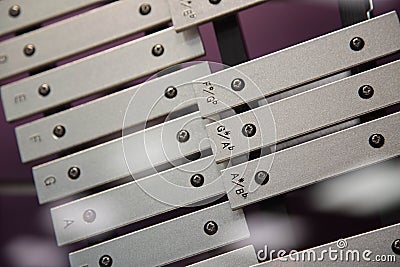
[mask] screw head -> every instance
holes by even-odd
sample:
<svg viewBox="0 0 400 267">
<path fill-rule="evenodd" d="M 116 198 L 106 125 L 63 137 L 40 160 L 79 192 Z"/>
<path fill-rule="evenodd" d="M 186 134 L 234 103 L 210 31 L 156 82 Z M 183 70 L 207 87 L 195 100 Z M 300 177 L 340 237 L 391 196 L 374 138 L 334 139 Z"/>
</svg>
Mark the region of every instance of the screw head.
<svg viewBox="0 0 400 267">
<path fill-rule="evenodd" d="M 38 92 L 41 96 L 45 96 L 49 95 L 50 91 L 50 86 L 47 84 L 42 84 L 40 87 L 39 85 Z"/>
<path fill-rule="evenodd" d="M 200 174 L 195 174 L 191 177 L 190 181 L 193 187 L 199 187 L 203 185 L 204 183 L 204 176 Z"/>
<path fill-rule="evenodd" d="M 177 140 L 181 143 L 187 142 L 189 140 L 190 136 L 189 132 L 186 130 L 180 130 L 177 134 Z"/>
<path fill-rule="evenodd" d="M 73 167 L 71 167 L 68 171 L 68 176 L 69 178 L 74 180 L 79 178 L 80 177 L 80 173 L 81 173 L 79 168 L 75 166 Z"/>
<path fill-rule="evenodd" d="M 102 267 L 111 267 L 113 262 L 112 258 L 110 257 L 112 256 L 106 255 L 102 255 L 104 256 L 100 257 L 99 262 L 99 266 Z"/>
<path fill-rule="evenodd" d="M 169 86 L 165 91 L 165 94 L 164 94 L 166 98 L 171 99 L 177 96 L 177 88 L 173 86 Z"/>
<path fill-rule="evenodd" d="M 374 94 L 374 90 L 372 86 L 368 85 L 364 85 L 360 87 L 358 91 L 359 96 L 364 99 L 368 99 L 372 97 Z"/>
<path fill-rule="evenodd" d="M 91 223 L 95 221 L 96 217 L 96 212 L 94 210 L 90 209 L 86 210 L 83 214 L 83 220 L 88 223 Z"/>
<path fill-rule="evenodd" d="M 65 127 L 61 125 L 58 125 L 54 127 L 53 132 L 54 136 L 58 138 L 60 138 L 64 136 L 66 132 L 66 131 Z"/>
<path fill-rule="evenodd" d="M 385 139 L 383 135 L 379 134 L 375 134 L 371 135 L 369 139 L 369 143 L 372 147 L 377 148 L 379 148 L 383 146 L 385 141 Z"/>
<path fill-rule="evenodd" d="M 360 37 L 356 37 L 354 38 L 350 41 L 350 45 L 351 49 L 355 51 L 359 51 L 363 48 L 365 44 L 364 40 Z"/>
<path fill-rule="evenodd" d="M 156 44 L 152 49 L 152 54 L 157 57 L 162 55 L 164 52 L 164 47 L 160 44 Z"/>
<path fill-rule="evenodd" d="M 209 0 L 210 3 L 215 5 L 220 3 L 222 1 L 220 0 Z"/>
<path fill-rule="evenodd" d="M 242 129 L 242 134 L 247 137 L 251 137 L 255 135 L 256 133 L 256 126 L 253 124 L 245 124 Z"/>
<path fill-rule="evenodd" d="M 32 44 L 28 44 L 24 47 L 23 51 L 26 56 L 31 56 L 35 53 L 35 49 L 36 50 L 34 45 Z"/>
<path fill-rule="evenodd" d="M 143 3 L 143 5 L 142 3 L 139 9 L 140 14 L 142 15 L 146 15 L 150 13 L 151 11 L 151 5 L 147 3 Z"/>
<path fill-rule="evenodd" d="M 397 254 L 400 255 L 400 239 L 396 239 L 392 244 L 392 251 Z"/>
<path fill-rule="evenodd" d="M 254 178 L 256 183 L 260 185 L 264 185 L 268 183 L 269 181 L 269 174 L 265 171 L 259 171 L 255 174 Z"/>
<path fill-rule="evenodd" d="M 235 91 L 240 91 L 244 89 L 245 85 L 245 84 L 244 80 L 240 78 L 238 78 L 234 79 L 231 83 L 231 88 Z"/>
<path fill-rule="evenodd" d="M 9 15 L 12 17 L 16 17 L 20 15 L 21 11 L 21 9 L 19 5 L 14 5 L 10 7 L 9 11 Z"/>
<path fill-rule="evenodd" d="M 218 230 L 218 225 L 213 221 L 208 221 L 204 226 L 204 232 L 209 235 L 214 235 Z"/>
</svg>

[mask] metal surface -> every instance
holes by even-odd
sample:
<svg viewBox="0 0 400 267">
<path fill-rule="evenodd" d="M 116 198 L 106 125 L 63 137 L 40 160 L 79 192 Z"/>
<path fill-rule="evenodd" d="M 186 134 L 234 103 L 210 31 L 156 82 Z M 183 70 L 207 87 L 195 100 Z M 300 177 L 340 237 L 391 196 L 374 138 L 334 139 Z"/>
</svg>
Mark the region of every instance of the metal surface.
<svg viewBox="0 0 400 267">
<path fill-rule="evenodd" d="M 194 85 L 198 99 L 198 103 L 201 113 L 205 117 L 226 110 L 232 107 L 286 90 L 353 67 L 359 64 L 393 53 L 400 50 L 400 34 L 399 19 L 394 11 L 367 21 L 311 40 L 260 58 L 214 74 L 199 80 L 198 84 Z M 362 37 L 365 41 L 365 47 L 360 51 L 353 51 L 348 43 L 356 36 Z M 242 78 L 246 85 L 242 91 L 235 91 L 231 89 L 232 80 Z M 209 93 L 205 92 L 208 87 L 199 81 L 210 82 L 214 87 L 213 96 L 216 101 L 208 102 Z"/>
<path fill-rule="evenodd" d="M 175 64 L 195 58 L 204 54 L 202 42 L 196 29 L 178 34 L 170 28 L 94 55 L 16 82 L 6 85 L 1 88 L 2 99 L 7 120 L 15 120 L 38 112 L 47 110 L 94 93 L 102 91 L 163 69 Z M 158 43 L 162 43 L 165 49 L 164 55 L 158 57 L 153 56 L 151 51 L 153 46 Z M 46 82 L 51 88 L 50 94 L 44 98 L 38 92 L 38 87 Z M 66 77 L 75 77 L 67 80 Z"/>
<path fill-rule="evenodd" d="M 196 1 L 182 0 L 168 0 L 170 10 L 174 27 L 177 31 L 181 31 L 190 28 L 217 18 L 227 14 L 235 12 L 266 1 L 267 0 L 224 0 L 214 3 L 210 0 L 200 0 Z"/>
<path fill-rule="evenodd" d="M 353 118 L 378 109 L 400 102 L 400 95 L 398 89 L 400 85 L 400 60 L 382 66 L 314 89 L 246 112 L 214 123 L 207 125 L 209 135 L 216 145 L 213 149 L 216 161 L 220 162 L 262 147 L 276 143 Z M 359 88 L 365 85 L 369 85 L 376 89 L 371 99 L 365 99 L 359 96 Z M 254 124 L 256 129 L 254 136 L 248 137 L 243 133 L 244 125 Z M 229 140 L 221 135 L 221 127 L 227 131 L 230 131 Z"/>
<path fill-rule="evenodd" d="M 253 246 L 251 245 L 245 247 L 231 251 L 221 255 L 187 266 L 190 267 L 222 267 L 220 266 L 229 267 L 247 267 L 258 263 L 257 257 Z"/>
<path fill-rule="evenodd" d="M 233 209 L 239 208 L 292 190 L 312 184 L 343 173 L 400 155 L 400 112 L 391 115 L 363 124 L 317 139 L 262 157 L 258 160 L 247 162 L 224 170 L 222 177 L 225 187 L 228 192 L 228 197 Z M 385 143 L 381 148 L 373 148 L 369 143 L 370 136 L 377 133 L 384 135 Z M 258 185 L 253 180 L 254 175 L 260 170 L 267 171 L 269 175 L 269 181 L 264 185 Z"/>
<path fill-rule="evenodd" d="M 132 173 L 135 174 L 167 162 L 171 162 L 185 156 L 210 147 L 208 140 L 204 140 L 207 136 L 204 123 L 197 112 L 148 129 L 99 145 L 35 167 L 33 169 L 34 180 L 38 191 L 39 201 L 43 203 L 77 193 L 122 178 L 130 176 L 129 167 Z M 179 143 L 176 139 L 176 133 L 183 127 L 191 133 L 191 137 L 189 141 L 185 143 Z M 80 175 L 79 179 L 72 180 L 67 177 L 68 170 L 73 166 L 80 167 Z"/>
<path fill-rule="evenodd" d="M 13 5 L 15 1 L 0 1 L 0 35 L 2 35 L 29 27 L 39 23 L 64 14 L 96 3 L 107 2 L 104 0 L 71 0 L 65 1 L 43 0 L 38 1 L 24 0 L 20 0 L 15 2 L 20 8 L 19 15 L 14 17 L 9 16 L 9 10 Z"/>
<path fill-rule="evenodd" d="M 317 247 L 312 249 L 297 253 L 293 255 L 256 265 L 253 267 L 296 266 L 324 267 L 349 266 L 389 266 L 397 266 L 400 259 L 400 255 L 395 254 L 392 250 L 391 246 L 393 241 L 400 236 L 400 224 L 396 224 L 387 227 L 365 233 Z M 307 260 L 302 260 L 304 258 Z"/>
<path fill-rule="evenodd" d="M 138 0 L 115 1 L 116 2 L 73 17 L 37 30 L 25 34 L 0 43 L 0 51 L 8 58 L 5 63 L 0 65 L 0 79 L 2 79 L 55 61 L 100 45 L 146 29 L 152 28 L 158 25 L 166 23 L 171 19 L 166 1 L 154 0 L 147 1 L 152 4 L 152 12 L 145 16 L 139 13 L 139 7 L 142 1 Z M 36 53 L 28 58 L 21 53 L 23 47 L 28 43 L 36 45 Z"/>
<path fill-rule="evenodd" d="M 58 245 L 63 245 L 81 240 L 95 235 L 175 209 L 217 196 L 226 194 L 221 180 L 219 180 L 220 170 L 214 162 L 212 155 L 203 159 L 196 161 L 119 186 L 66 204 L 52 209 L 53 224 L 55 229 Z M 191 174 L 201 174 L 205 179 L 205 184 L 200 187 L 193 187 L 190 183 Z M 97 216 L 95 223 L 88 224 L 82 219 L 82 215 L 87 210 L 94 210 Z M 74 222 L 65 229 L 65 220 Z"/>
<path fill-rule="evenodd" d="M 241 210 L 233 211 L 230 208 L 228 203 L 225 202 L 214 206 L 138 231 L 70 254 L 70 262 L 72 267 L 91 266 L 97 266 L 99 260 L 102 255 L 109 255 L 113 260 L 113 267 L 124 266 L 156 266 L 163 265 L 222 246 L 242 240 L 249 237 L 249 233 L 244 215 Z M 206 235 L 203 230 L 204 225 L 208 220 L 212 220 L 218 223 L 218 232 L 214 235 Z M 149 256 L 149 252 L 157 257 Z"/>
</svg>

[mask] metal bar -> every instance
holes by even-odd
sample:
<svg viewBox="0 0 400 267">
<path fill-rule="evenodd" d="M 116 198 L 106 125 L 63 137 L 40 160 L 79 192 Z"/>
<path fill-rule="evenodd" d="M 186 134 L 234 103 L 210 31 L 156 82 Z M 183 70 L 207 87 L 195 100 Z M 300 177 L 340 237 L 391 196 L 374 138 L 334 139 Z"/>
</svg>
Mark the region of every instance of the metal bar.
<svg viewBox="0 0 400 267">
<path fill-rule="evenodd" d="M 99 145 L 35 167 L 33 169 L 33 174 L 40 202 L 42 203 L 53 200 L 89 189 L 122 178 L 150 169 L 155 166 L 170 162 L 210 147 L 208 140 L 202 140 L 207 138 L 204 123 L 200 118 L 200 114 L 196 112 L 148 129 Z M 188 131 L 190 135 L 189 141 L 183 143 L 179 143 L 176 137 L 181 128 Z M 72 167 L 78 167 L 80 171 L 80 175 L 78 179 L 72 179 L 68 177 L 68 170 Z"/>
<path fill-rule="evenodd" d="M 242 240 L 249 237 L 249 233 L 244 215 L 241 210 L 235 211 L 230 210 L 229 203 L 225 202 L 220 204 L 141 230 L 97 245 L 74 252 L 70 254 L 70 262 L 72 267 L 91 266 L 97 266 L 100 258 L 105 255 L 108 255 L 116 266 L 157 266 L 164 265 L 222 246 Z M 218 225 L 218 229 L 216 233 L 212 235 L 205 234 L 204 225 L 211 220 Z M 149 258 L 149 251 L 153 255 Z"/>
<path fill-rule="evenodd" d="M 258 160 L 244 163 L 225 170 L 222 176 L 225 187 L 228 192 L 228 197 L 233 209 L 238 208 L 302 187 L 318 182 L 337 175 L 400 155 L 400 112 L 391 115 L 335 133 L 273 154 L 262 157 Z M 269 180 L 265 185 L 260 185 L 255 182 L 255 176 L 260 170 L 269 173 Z M 377 133 L 383 136 L 384 140 L 383 146 L 377 148 L 370 144 L 370 138 Z"/>
<path fill-rule="evenodd" d="M 225 15 L 236 12 L 238 11 L 266 1 L 267 0 L 225 0 L 221 1 L 201 0 L 197 1 L 181 0 L 168 0 L 170 10 L 174 27 L 178 32 L 201 24 L 212 20 Z"/>
<path fill-rule="evenodd" d="M 84 198 L 56 207 L 51 210 L 53 222 L 57 239 L 58 245 L 63 245 L 85 239 L 98 234 L 166 212 L 217 196 L 225 195 L 225 191 L 221 180 L 219 180 L 220 170 L 215 163 L 212 156 L 205 158 L 159 173 Z M 88 223 L 81 219 L 87 209 L 96 212 L 96 223 Z M 204 180 L 204 184 L 199 187 L 194 187 L 191 183 L 191 177 L 194 175 L 201 175 Z M 65 218 L 75 223 L 65 228 Z"/>
<path fill-rule="evenodd" d="M 167 22 L 171 19 L 166 1 L 155 0 L 145 1 L 151 4 L 151 12 L 146 15 L 142 15 L 139 10 L 140 6 L 143 2 L 139 0 L 126 0 L 113 3 L 51 25 L 8 40 L 0 44 L 0 51 L 7 57 L 7 61 L 0 65 L 0 79 L 6 78 L 15 74 L 45 65 L 66 57 L 123 37 Z M 35 45 L 35 50 L 33 54 L 29 56 L 24 54 L 24 47 L 29 44 Z"/>
<path fill-rule="evenodd" d="M 221 112 L 235 106 L 299 86 L 353 67 L 362 63 L 382 57 L 400 50 L 400 33 L 399 20 L 395 11 L 329 34 L 311 40 L 260 58 L 214 74 L 204 78 L 200 79 L 199 83 L 194 85 L 198 99 L 199 110 L 204 117 Z M 350 41 L 356 37 L 361 37 L 365 43 L 364 47 L 358 51 L 351 50 Z M 231 90 L 232 82 L 239 77 L 244 81 L 244 89 L 237 91 Z M 209 96 L 205 82 L 214 87 L 213 96 L 214 101 L 209 101 Z"/>
<path fill-rule="evenodd" d="M 104 0 L 72 0 L 64 1 L 44 0 L 38 1 L 24 0 L 20 0 L 15 3 L 18 7 L 14 7 L 14 1 L 0 1 L 0 35 L 2 35 L 13 32 L 36 25 L 42 22 L 53 18 L 85 7 L 97 3 L 108 2 Z"/>
<path fill-rule="evenodd" d="M 398 89 L 400 85 L 400 60 L 389 64 L 364 72 L 300 94 L 246 112 L 208 125 L 207 130 L 210 137 L 216 145 L 213 149 L 217 162 L 225 161 L 230 158 L 244 154 L 256 149 L 276 143 L 356 117 L 400 102 L 400 95 Z M 256 130 L 255 134 L 249 138 L 243 132 L 244 126 L 252 123 Z M 366 86 L 375 92 L 368 99 L 364 99 L 359 93 Z M 229 135 L 224 135 L 222 129 L 229 131 Z"/>
<path fill-rule="evenodd" d="M 253 245 L 250 245 L 245 247 L 228 252 L 218 256 L 187 266 L 190 267 L 218 267 L 222 266 L 227 267 L 247 267 L 251 265 L 257 264 L 258 262 Z"/>
<path fill-rule="evenodd" d="M 399 252 L 395 253 L 392 247 L 395 240 L 398 240 L 400 233 L 400 224 L 397 224 L 351 237 L 346 239 L 342 239 L 317 247 L 303 251 L 267 262 L 252 266 L 254 267 L 303 266 L 317 267 L 326 266 L 330 267 L 343 266 L 360 266 L 371 267 L 379 265 L 382 266 L 397 266 L 400 260 L 400 256 Z"/>
</svg>

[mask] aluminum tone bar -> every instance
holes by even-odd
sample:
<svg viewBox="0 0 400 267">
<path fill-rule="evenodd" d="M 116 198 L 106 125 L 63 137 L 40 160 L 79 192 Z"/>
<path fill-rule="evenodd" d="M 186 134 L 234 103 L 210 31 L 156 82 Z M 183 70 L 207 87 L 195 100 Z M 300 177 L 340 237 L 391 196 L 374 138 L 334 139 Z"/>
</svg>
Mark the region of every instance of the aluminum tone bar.
<svg viewBox="0 0 400 267">
<path fill-rule="evenodd" d="M 317 139 L 262 157 L 258 160 L 248 162 L 226 169 L 222 177 L 225 187 L 228 192 L 228 197 L 233 209 L 243 207 L 262 200 L 318 182 L 337 175 L 395 157 L 400 154 L 400 112 L 360 125 Z M 266 171 L 269 175 L 269 182 L 264 185 L 257 186 L 254 176 L 259 171 Z M 369 140 L 375 133 L 384 136 L 384 144 L 380 147 L 373 147 Z M 234 183 L 240 178 L 241 183 Z"/>
<path fill-rule="evenodd" d="M 190 267 L 222 267 L 220 266 L 229 267 L 247 267 L 258 263 L 257 257 L 253 245 L 250 245 L 245 247 L 231 251 L 221 255 L 187 266 Z"/>
<path fill-rule="evenodd" d="M 56 17 L 88 6 L 93 4 L 105 2 L 104 3 L 108 2 L 104 0 L 71 0 L 65 1 L 43 0 L 38 1 L 24 0 L 20 0 L 18 1 L 0 1 L 0 35 L 2 35 L 20 30 L 38 24 L 42 22 Z M 15 5 L 18 5 L 19 14 L 13 16 L 9 14 L 9 10 Z"/>
<path fill-rule="evenodd" d="M 72 267 L 91 266 L 97 266 L 99 260 L 103 255 L 107 255 L 111 257 L 113 261 L 113 266 L 161 266 L 204 252 L 248 238 L 250 234 L 247 225 L 243 212 L 241 210 L 233 211 L 229 208 L 229 203 L 225 202 L 220 204 L 147 228 L 108 241 L 70 254 L 70 262 Z M 213 235 L 209 235 L 205 233 L 204 228 L 205 224 L 210 221 L 215 222 L 218 226 L 217 232 Z M 151 251 L 151 257 L 148 256 Z"/>
<path fill-rule="evenodd" d="M 367 267 L 382 266 L 388 267 L 393 266 L 397 266 L 400 259 L 400 255 L 395 253 L 391 248 L 394 241 L 400 237 L 400 224 L 396 224 L 390 226 L 351 237 L 333 242 L 314 248 L 296 253 L 293 255 L 252 266 L 255 267 L 298 267 L 302 266 L 319 267 L 354 266 L 363 266 Z M 337 251 L 332 253 L 331 259 L 327 251 Z"/>
<path fill-rule="evenodd" d="M 146 15 L 142 15 L 139 10 L 140 6 L 144 2 L 139 0 L 116 1 L 116 2 L 70 18 L 62 21 L 22 35 L 0 43 L 0 51 L 7 57 L 7 61 L 0 65 L 0 79 L 6 78 L 13 75 L 59 60 L 66 57 L 123 37 L 132 34 L 166 23 L 170 20 L 170 16 L 167 3 L 165 1 L 155 0 L 145 1 L 151 5 L 151 12 Z M 29 56 L 24 55 L 24 47 L 29 44 L 35 45 L 35 52 Z"/>
<path fill-rule="evenodd" d="M 260 3 L 266 2 L 266 0 L 227 0 L 219 1 L 219 3 L 213 4 L 212 1 L 206 0 L 198 0 L 194 1 L 184 0 L 168 0 L 170 10 L 174 27 L 178 32 L 204 23 L 225 15 L 236 12 Z"/>
<path fill-rule="evenodd" d="M 120 186 L 53 208 L 51 212 L 57 240 L 59 246 L 85 239 L 98 234 L 163 213 L 201 201 L 226 194 L 222 182 L 219 178 L 220 174 L 220 168 L 214 163 L 212 155 L 208 157 L 159 173 Z M 83 218 L 83 214 L 88 210 L 93 210 L 96 214 L 96 219 L 95 223 L 87 223 Z M 191 177 L 194 175 L 201 175 L 204 179 L 204 184 L 199 187 L 194 187 L 191 183 Z M 69 222 L 66 228 L 65 219 Z"/>
<path fill-rule="evenodd" d="M 111 141 L 43 164 L 33 168 L 33 173 L 40 203 L 46 202 L 77 193 L 122 178 L 130 176 L 130 173 L 126 163 L 128 163 L 134 175 L 158 165 L 182 158 L 185 155 L 189 155 L 199 151 L 210 147 L 209 142 L 201 141 L 207 138 L 204 123 L 200 117 L 199 112 L 193 113 L 148 129 L 117 139 Z M 177 134 L 182 128 L 188 131 L 190 135 L 189 141 L 183 143 L 179 143 L 176 138 Z M 80 169 L 80 175 L 78 179 L 70 179 L 67 174 L 69 169 L 75 166 Z M 123 148 L 125 148 L 126 159 L 124 156 L 124 152 Z"/>
<path fill-rule="evenodd" d="M 208 125 L 207 130 L 210 137 L 217 144 L 213 148 L 217 163 L 233 157 L 241 155 L 253 150 L 276 143 L 316 130 L 339 123 L 400 102 L 400 94 L 398 89 L 400 85 L 400 60 L 382 66 L 314 89 L 246 112 Z M 365 86 L 371 86 L 374 91 L 373 95 L 367 99 L 362 98 L 358 92 Z M 242 132 L 245 125 L 252 124 L 256 129 L 254 136 L 248 137 Z M 221 128 L 230 132 L 228 140 L 225 136 L 221 136 Z"/>
<path fill-rule="evenodd" d="M 395 11 L 386 14 L 341 30 L 311 40 L 242 64 L 237 66 L 211 75 L 198 81 L 210 82 L 213 87 L 213 101 L 209 101 L 210 94 L 206 92 L 209 87 L 200 82 L 194 86 L 199 99 L 198 103 L 201 113 L 204 117 L 221 112 L 235 106 L 299 86 L 350 68 L 355 66 L 390 54 L 400 50 L 400 27 L 399 20 Z M 365 43 L 364 47 L 358 51 L 353 51 L 350 47 L 350 41 L 355 37 L 361 37 Z M 240 91 L 231 90 L 231 83 L 237 78 L 241 78 L 245 84 L 244 88 Z"/>
</svg>

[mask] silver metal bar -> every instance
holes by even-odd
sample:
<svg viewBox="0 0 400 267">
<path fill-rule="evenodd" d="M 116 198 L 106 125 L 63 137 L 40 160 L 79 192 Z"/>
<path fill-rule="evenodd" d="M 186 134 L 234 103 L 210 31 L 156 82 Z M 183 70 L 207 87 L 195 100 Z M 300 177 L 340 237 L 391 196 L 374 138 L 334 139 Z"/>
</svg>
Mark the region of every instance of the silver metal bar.
<svg viewBox="0 0 400 267">
<path fill-rule="evenodd" d="M 234 250 L 218 256 L 187 266 L 190 267 L 222 267 L 220 266 L 229 267 L 247 267 L 251 265 L 257 264 L 258 262 L 253 245 L 248 246 Z"/>
<path fill-rule="evenodd" d="M 238 208 L 302 187 L 318 182 L 337 175 L 400 155 L 400 112 L 391 115 L 363 124 L 287 149 L 262 157 L 258 160 L 244 163 L 224 170 L 222 177 L 225 187 L 228 192 L 228 197 L 233 209 Z M 265 185 L 260 185 L 255 182 L 255 176 L 260 170 L 269 173 L 269 180 Z M 381 134 L 384 138 L 384 146 L 377 148 L 372 146 L 369 139 L 375 134 Z"/>
<path fill-rule="evenodd" d="M 201 79 L 194 86 L 198 100 L 199 109 L 204 117 L 226 110 L 238 105 L 283 91 L 353 67 L 359 64 L 393 53 L 400 50 L 400 33 L 399 20 L 395 11 L 375 18 L 294 46 L 222 71 Z M 356 37 L 361 37 L 365 43 L 364 47 L 359 51 L 353 51 L 350 46 L 350 41 Z M 241 90 L 237 91 L 231 90 L 231 84 L 236 78 L 241 78 L 246 86 Z M 213 87 L 212 102 L 210 98 L 209 87 Z"/>
<path fill-rule="evenodd" d="M 165 265 L 179 260 L 188 257 L 248 238 L 249 233 L 244 215 L 241 210 L 233 211 L 230 208 L 228 202 L 220 204 L 141 230 L 97 245 L 74 252 L 70 254 L 70 262 L 72 267 L 91 266 L 97 266 L 100 258 L 105 254 L 112 258 L 113 266 L 156 266 Z M 204 225 L 211 220 L 218 225 L 218 229 L 216 233 L 212 235 L 205 234 Z M 151 257 L 148 256 L 151 251 Z"/>
<path fill-rule="evenodd" d="M 23 29 L 58 16 L 77 10 L 96 3 L 107 2 L 104 0 L 71 0 L 65 1 L 43 0 L 39 1 L 23 0 L 17 1 L 0 1 L 0 35 L 2 35 Z M 14 7 L 14 11 L 10 15 L 10 10 Z M 17 4 L 17 8 L 13 6 Z"/>
<path fill-rule="evenodd" d="M 49 153 L 47 149 L 57 143 L 57 150 L 63 150 L 120 131 L 123 127 L 125 129 L 168 114 L 176 108 L 182 109 L 187 107 L 196 105 L 194 93 L 190 85 L 186 86 L 179 86 L 211 72 L 210 71 L 208 64 L 204 63 L 181 70 L 175 72 L 130 88 L 64 111 L 32 122 L 24 126 L 22 131 L 24 137 L 36 135 L 41 136 L 41 141 L 38 147 L 37 155 L 43 152 Z M 68 133 L 62 139 L 55 139 L 51 136 L 54 126 L 59 124 L 63 125 Z M 170 86 L 175 86 L 179 92 L 174 98 L 170 99 L 164 96 L 165 89 Z M 139 105 L 141 106 L 132 110 L 135 114 L 131 119 L 123 120 L 129 107 L 133 105 Z"/>
<path fill-rule="evenodd" d="M 351 266 L 363 266 L 367 267 L 382 266 L 397 266 L 400 259 L 400 255 L 395 253 L 392 249 L 392 243 L 400 237 L 400 224 L 396 224 L 390 226 L 358 235 L 345 239 L 343 239 L 310 249 L 289 255 L 267 262 L 255 265 L 252 267 L 274 267 L 283 266 L 287 267 L 298 266 L 322 267 Z"/>
<path fill-rule="evenodd" d="M 187 206 L 200 201 L 209 199 L 216 196 L 224 195 L 225 191 L 221 180 L 219 180 L 220 170 L 215 163 L 212 156 L 205 158 L 159 173 L 84 198 L 56 207 L 51 210 L 53 222 L 57 239 L 58 245 L 63 245 L 74 242 L 135 222 L 181 207 Z M 82 217 L 88 209 L 96 213 L 96 219 L 95 223 L 87 223 Z M 204 184 L 198 188 L 191 185 L 191 178 L 194 175 L 201 175 L 204 179 Z M 65 229 L 65 219 L 75 222 Z"/>
<path fill-rule="evenodd" d="M 400 60 L 391 63 L 332 83 L 261 107 L 207 125 L 209 135 L 216 145 L 213 149 L 217 162 L 224 161 L 232 157 L 238 156 L 253 150 L 279 142 L 350 119 L 381 108 L 400 102 L 400 95 L 398 89 L 400 85 Z M 360 97 L 359 92 L 364 85 L 370 85 L 375 92 L 368 100 Z M 256 133 L 251 137 L 247 137 L 243 132 L 243 128 L 248 124 L 255 125 Z M 229 135 L 224 135 L 225 131 L 230 131 Z"/>
<path fill-rule="evenodd" d="M 182 157 L 210 147 L 208 140 L 202 140 L 207 138 L 204 123 L 200 117 L 199 111 L 148 129 L 99 145 L 35 167 L 33 169 L 34 178 L 39 198 L 39 202 L 42 203 L 77 193 L 122 178 L 150 169 L 155 166 L 182 158 Z M 179 130 L 184 129 L 188 131 L 190 135 L 189 141 L 183 143 L 179 143 L 176 137 Z M 80 175 L 78 179 L 70 179 L 67 174 L 70 167 L 78 167 L 80 170 Z"/>
<path fill-rule="evenodd" d="M 174 27 L 178 32 L 198 25 L 228 14 L 233 13 L 238 11 L 249 7 L 267 1 L 265 0 L 226 0 L 220 1 L 198 0 L 194 1 L 184 0 L 168 0 L 170 10 L 174 26 Z"/>
<path fill-rule="evenodd" d="M 0 65 L 0 79 L 2 79 L 43 65 L 89 49 L 108 42 L 121 38 L 130 34 L 136 33 L 163 23 L 167 23 L 170 19 L 170 15 L 166 1 L 155 0 L 145 1 L 151 5 L 151 12 L 146 15 L 142 15 L 139 10 L 140 6 L 143 2 L 139 0 L 127 0 L 116 2 L 48 26 L 25 34 L 0 43 L 0 51 L 7 57 L 7 61 Z M 35 45 L 35 50 L 33 54 L 29 56 L 24 55 L 24 47 L 29 44 Z"/>
</svg>

